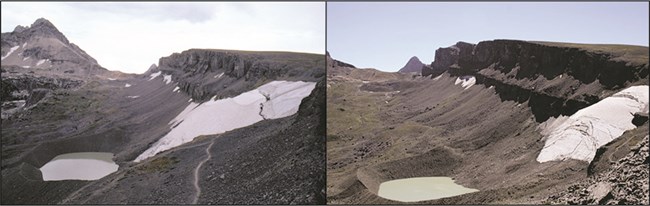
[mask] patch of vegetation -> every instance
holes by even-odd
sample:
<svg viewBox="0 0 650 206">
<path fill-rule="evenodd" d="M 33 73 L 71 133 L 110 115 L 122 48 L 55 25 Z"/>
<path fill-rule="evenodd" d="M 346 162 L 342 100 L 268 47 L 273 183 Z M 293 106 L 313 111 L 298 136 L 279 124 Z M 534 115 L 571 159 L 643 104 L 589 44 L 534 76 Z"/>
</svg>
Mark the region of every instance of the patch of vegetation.
<svg viewBox="0 0 650 206">
<path fill-rule="evenodd" d="M 173 165 L 179 162 L 179 160 L 175 157 L 160 157 L 145 163 L 136 167 L 139 171 L 147 173 L 160 172 L 168 171 L 174 168 Z"/>
</svg>

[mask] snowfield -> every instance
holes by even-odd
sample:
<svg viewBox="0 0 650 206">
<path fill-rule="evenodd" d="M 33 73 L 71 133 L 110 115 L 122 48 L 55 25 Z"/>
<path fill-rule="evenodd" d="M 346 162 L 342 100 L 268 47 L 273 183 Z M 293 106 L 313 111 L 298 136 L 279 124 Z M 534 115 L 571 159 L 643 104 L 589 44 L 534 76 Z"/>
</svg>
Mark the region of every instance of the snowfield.
<svg viewBox="0 0 650 206">
<path fill-rule="evenodd" d="M 286 117 L 296 113 L 303 98 L 309 95 L 314 88 L 316 83 L 310 82 L 301 82 L 274 81 L 261 86 L 256 89 L 243 93 L 235 97 L 217 100 L 212 100 L 199 104 L 192 102 L 170 122 L 171 131 L 161 138 L 148 149 L 138 156 L 134 161 L 139 162 L 155 155 L 161 152 L 175 147 L 191 141 L 198 136 L 218 134 L 239 128 L 248 126 L 265 119 L 270 119 Z"/>
<path fill-rule="evenodd" d="M 316 83 L 295 82 L 275 81 L 262 86 L 258 89 L 261 94 L 271 99 L 263 103 L 263 108 L 261 115 L 266 119 L 274 119 L 286 117 L 296 113 L 297 112 L 302 99 L 310 94 L 315 87 Z"/>
<path fill-rule="evenodd" d="M 172 76 L 170 75 L 163 75 L 163 82 L 164 80 L 165 84 L 168 84 L 172 82 Z"/>
<path fill-rule="evenodd" d="M 460 83 L 461 85 L 464 89 L 465 90 L 469 88 L 475 84 L 476 82 L 476 78 L 473 76 L 464 76 L 462 77 L 458 77 L 455 82 L 454 85 L 458 85 Z"/>
<path fill-rule="evenodd" d="M 49 59 L 42 59 L 38 61 L 36 65 L 37 66 L 39 66 L 47 61 L 49 61 Z"/>
<path fill-rule="evenodd" d="M 590 106 L 582 109 L 569 117 L 563 116 L 556 118 L 552 118 L 543 123 L 539 126 L 540 132 L 546 139 L 545 145 L 538 156 L 537 161 L 541 163 L 545 162 L 558 160 L 573 159 L 591 162 L 595 155 L 597 149 L 619 137 L 626 131 L 637 127 L 631 123 L 634 113 L 647 110 L 649 99 L 649 88 L 646 84 L 641 86 L 635 86 L 625 89 Z"/>
<path fill-rule="evenodd" d="M 133 85 L 127 83 L 126 82 L 125 87 L 127 87 L 127 88 L 132 86 Z"/>
<path fill-rule="evenodd" d="M 11 54 L 17 49 L 19 48 L 19 46 L 15 46 L 9 49 L 11 50 L 4 56 L 2 56 L 0 60 L 4 60 L 6 58 Z"/>
<path fill-rule="evenodd" d="M 150 81 L 157 77 L 161 75 L 161 71 L 154 73 L 150 75 L 150 79 L 147 81 Z"/>
</svg>

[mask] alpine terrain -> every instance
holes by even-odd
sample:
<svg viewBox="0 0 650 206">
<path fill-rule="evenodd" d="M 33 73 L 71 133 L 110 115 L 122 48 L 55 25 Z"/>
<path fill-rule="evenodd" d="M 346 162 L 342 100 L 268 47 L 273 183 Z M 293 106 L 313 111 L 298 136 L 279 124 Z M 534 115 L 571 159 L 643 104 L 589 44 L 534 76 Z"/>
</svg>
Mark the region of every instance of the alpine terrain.
<svg viewBox="0 0 650 206">
<path fill-rule="evenodd" d="M 625 45 L 599 45 L 511 40 L 491 40 L 474 44 L 462 42 L 436 50 L 434 62 L 422 67 L 421 75 L 383 72 L 373 69 L 363 69 L 332 59 L 328 54 L 327 99 L 327 189 L 328 203 L 339 204 L 549 204 L 649 204 L 648 185 L 650 158 L 648 152 L 648 47 Z M 437 189 L 443 194 L 428 194 Z"/>
<path fill-rule="evenodd" d="M 70 41 L 47 19 L 39 19 L 29 27 L 17 26 L 13 32 L 2 33 L 2 133 L 2 204 L 310 204 L 325 203 L 325 56 L 319 54 L 201 49 L 191 49 L 163 57 L 144 74 L 128 74 L 105 69 L 92 57 Z"/>
</svg>

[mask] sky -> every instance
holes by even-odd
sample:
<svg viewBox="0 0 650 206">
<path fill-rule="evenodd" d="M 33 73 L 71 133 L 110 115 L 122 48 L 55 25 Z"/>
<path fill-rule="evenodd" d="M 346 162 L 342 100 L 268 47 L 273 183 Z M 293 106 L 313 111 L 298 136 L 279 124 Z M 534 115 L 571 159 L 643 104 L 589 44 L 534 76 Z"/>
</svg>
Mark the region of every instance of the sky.
<svg viewBox="0 0 650 206">
<path fill-rule="evenodd" d="M 319 2 L 190 2 L 131 2 L 127 3 L 105 2 L 82 3 L 78 2 L 2 2 L 1 9 L 2 32 L 12 32 L 17 25 L 29 26 L 40 17 L 48 19 L 71 41 L 97 60 L 99 64 L 108 69 L 131 73 L 143 73 L 161 57 L 194 48 L 228 49 L 266 51 L 287 51 L 325 54 L 325 2 Z"/>
<path fill-rule="evenodd" d="M 602 44 L 624 44 L 648 46 L 649 32 L 649 23 L 648 2 L 626 2 L 622 3 L 608 2 L 595 3 L 583 2 L 564 3 L 558 2 L 458 2 L 454 3 L 443 2 L 327 2 L 327 48 L 332 58 L 346 62 L 361 68 L 374 68 L 385 71 L 398 71 L 413 56 L 417 56 L 423 63 L 430 64 L 433 60 L 436 49 L 450 46 L 459 41 L 474 43 L 487 40 L 509 39 Z"/>
</svg>

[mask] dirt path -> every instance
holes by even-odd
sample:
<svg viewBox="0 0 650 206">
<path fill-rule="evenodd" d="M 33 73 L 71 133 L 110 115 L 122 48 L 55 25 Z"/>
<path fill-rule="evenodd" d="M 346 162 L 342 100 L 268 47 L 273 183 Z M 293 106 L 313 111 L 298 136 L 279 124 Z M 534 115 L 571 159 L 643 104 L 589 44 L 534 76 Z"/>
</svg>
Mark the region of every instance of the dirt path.
<svg viewBox="0 0 650 206">
<path fill-rule="evenodd" d="M 214 139 L 213 139 L 208 147 L 206 147 L 205 151 L 207 155 L 207 158 L 206 158 L 200 162 L 194 170 L 194 180 L 193 184 L 196 191 L 195 197 L 194 198 L 192 202 L 192 204 L 197 204 L 199 198 L 201 194 L 201 189 L 198 182 L 199 178 L 199 171 L 202 165 L 206 162 L 212 158 L 211 154 L 209 151 L 214 143 Z"/>
</svg>

